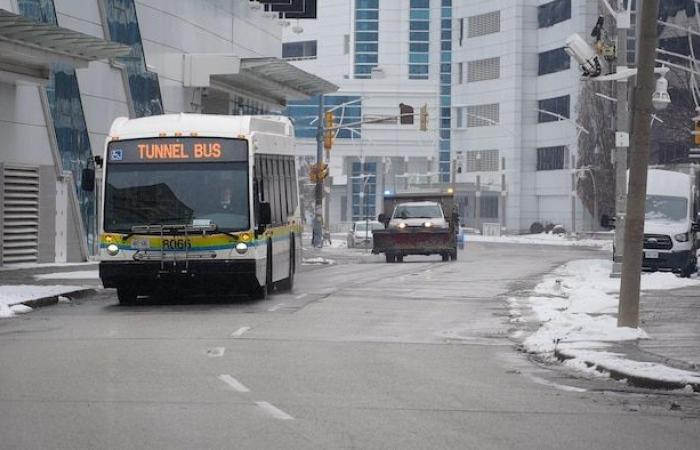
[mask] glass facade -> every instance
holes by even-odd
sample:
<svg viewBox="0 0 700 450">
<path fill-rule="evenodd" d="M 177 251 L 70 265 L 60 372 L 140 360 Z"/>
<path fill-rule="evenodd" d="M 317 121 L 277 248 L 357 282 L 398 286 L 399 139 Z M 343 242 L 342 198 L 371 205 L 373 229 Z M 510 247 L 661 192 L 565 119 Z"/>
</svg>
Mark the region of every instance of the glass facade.
<svg viewBox="0 0 700 450">
<path fill-rule="evenodd" d="M 373 162 L 352 162 L 352 221 L 369 219 L 374 220 L 376 213 L 376 187 L 377 163 Z"/>
<path fill-rule="evenodd" d="M 561 119 L 553 114 L 556 114 L 566 118 L 570 118 L 570 99 L 569 95 L 540 100 L 538 102 L 538 123 L 555 122 Z"/>
<path fill-rule="evenodd" d="M 69 170 L 72 174 L 87 238 L 89 250 L 93 248 L 95 233 L 95 210 L 94 193 L 83 191 L 80 187 L 82 171 L 93 154 L 91 148 L 75 70 L 72 67 L 58 64 L 53 66 L 46 87 L 48 100 L 63 170 Z M 37 22 L 53 25 L 58 25 L 53 0 L 18 0 L 19 11 L 23 15 Z"/>
<path fill-rule="evenodd" d="M 538 56 L 538 75 L 544 75 L 561 71 L 566 70 L 570 68 L 570 56 L 565 51 L 563 47 L 539 53 Z"/>
<path fill-rule="evenodd" d="M 336 124 L 346 127 L 339 130 L 335 138 L 342 139 L 357 139 L 361 137 L 361 127 L 360 122 L 362 115 L 362 108 L 361 97 L 356 96 L 324 95 L 324 111 L 340 105 L 346 105 L 334 110 Z M 295 137 L 300 138 L 316 138 L 318 114 L 318 95 L 305 100 L 289 101 L 287 107 L 283 110 L 282 114 L 290 117 L 295 126 Z"/>
<path fill-rule="evenodd" d="M 110 39 L 130 47 L 131 51 L 129 55 L 116 58 L 126 69 L 131 99 L 136 117 L 141 117 L 162 114 L 163 110 L 160 88 L 157 74 L 147 70 L 143 48 L 135 6 L 133 0 L 105 0 L 105 12 Z"/>
<path fill-rule="evenodd" d="M 126 56 L 115 58 L 125 66 L 129 81 L 129 90 L 136 117 L 150 116 L 163 113 L 163 101 L 160 94 L 160 87 L 157 74 L 146 70 L 146 59 L 143 52 L 143 45 L 141 38 L 134 0 L 105 0 L 105 12 L 110 39 L 121 44 L 131 46 L 131 52 Z"/>
<path fill-rule="evenodd" d="M 452 38 L 452 0 L 441 0 L 441 46 L 439 71 L 440 75 L 439 128 L 439 177 L 441 182 L 449 182 L 450 178 L 451 138 L 451 88 L 452 54 L 451 50 Z"/>
<path fill-rule="evenodd" d="M 409 79 L 420 79 L 424 80 L 429 78 L 430 12 L 430 0 L 410 0 L 409 46 L 409 60 L 408 73 Z"/>
<path fill-rule="evenodd" d="M 367 79 L 371 77 L 372 68 L 378 66 L 378 46 L 379 36 L 378 29 L 379 11 L 378 4 L 379 0 L 355 0 L 355 43 L 354 66 L 354 74 L 355 78 Z"/>
</svg>

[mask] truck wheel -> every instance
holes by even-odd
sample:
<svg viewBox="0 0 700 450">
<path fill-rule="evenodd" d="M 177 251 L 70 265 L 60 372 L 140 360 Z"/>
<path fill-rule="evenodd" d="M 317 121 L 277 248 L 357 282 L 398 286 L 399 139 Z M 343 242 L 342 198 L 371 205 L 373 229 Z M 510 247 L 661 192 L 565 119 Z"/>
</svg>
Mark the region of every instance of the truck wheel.
<svg viewBox="0 0 700 450">
<path fill-rule="evenodd" d="M 133 287 L 121 286 L 117 288 L 117 297 L 119 301 L 120 305 L 135 305 L 136 301 L 138 295 L 136 290 Z"/>
<path fill-rule="evenodd" d="M 386 262 L 389 263 L 393 263 L 395 261 L 395 257 L 394 256 L 387 253 L 386 255 L 385 253 Z"/>
<path fill-rule="evenodd" d="M 442 253 L 441 255 L 443 263 L 444 262 L 445 262 L 449 260 L 449 254 L 445 253 Z"/>
<path fill-rule="evenodd" d="M 456 261 L 458 256 L 458 254 L 457 250 L 453 250 L 450 254 L 450 258 L 452 261 Z"/>
<path fill-rule="evenodd" d="M 404 257 L 403 255 L 399 255 L 395 257 L 397 262 L 402 263 L 404 262 Z"/>
</svg>

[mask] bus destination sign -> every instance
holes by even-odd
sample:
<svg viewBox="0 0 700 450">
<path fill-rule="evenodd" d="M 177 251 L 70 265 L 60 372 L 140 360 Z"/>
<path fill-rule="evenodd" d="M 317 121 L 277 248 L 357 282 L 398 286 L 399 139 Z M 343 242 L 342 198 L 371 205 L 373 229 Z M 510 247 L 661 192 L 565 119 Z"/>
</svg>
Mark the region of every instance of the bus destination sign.
<svg viewBox="0 0 700 450">
<path fill-rule="evenodd" d="M 155 138 L 118 141 L 111 142 L 108 147 L 107 158 L 108 163 L 138 163 L 147 162 L 151 163 L 166 162 L 170 163 L 177 162 L 238 162 L 247 160 L 247 141 L 238 139 L 185 137 L 187 138 Z"/>
</svg>

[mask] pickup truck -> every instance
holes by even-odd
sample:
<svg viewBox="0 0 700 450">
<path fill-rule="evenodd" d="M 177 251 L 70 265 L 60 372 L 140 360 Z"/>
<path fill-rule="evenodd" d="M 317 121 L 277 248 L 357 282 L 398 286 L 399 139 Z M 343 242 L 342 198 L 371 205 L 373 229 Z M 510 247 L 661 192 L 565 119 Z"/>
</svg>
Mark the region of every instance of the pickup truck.
<svg viewBox="0 0 700 450">
<path fill-rule="evenodd" d="M 444 207 L 452 209 L 452 195 L 439 194 L 431 196 L 426 194 L 414 195 L 405 194 L 398 198 L 394 197 L 389 199 L 394 206 L 390 216 L 381 213 L 378 220 L 386 225 L 384 230 L 375 230 L 373 234 L 373 246 L 372 253 L 377 254 L 384 253 L 388 263 L 395 262 L 403 262 L 405 255 L 428 255 L 437 254 L 441 255 L 443 261 L 457 260 L 457 241 L 458 217 L 457 212 L 445 213 Z M 387 203 L 385 198 L 385 212 Z M 414 199 L 418 201 L 408 201 Z"/>
</svg>

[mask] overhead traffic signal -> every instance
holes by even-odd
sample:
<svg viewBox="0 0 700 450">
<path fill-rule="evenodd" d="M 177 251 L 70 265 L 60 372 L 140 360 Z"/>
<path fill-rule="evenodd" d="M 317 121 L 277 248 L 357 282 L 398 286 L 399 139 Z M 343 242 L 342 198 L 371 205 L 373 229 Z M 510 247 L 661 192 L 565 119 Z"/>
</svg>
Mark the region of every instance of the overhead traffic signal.
<svg viewBox="0 0 700 450">
<path fill-rule="evenodd" d="M 333 145 L 335 137 L 335 120 L 334 115 L 332 111 L 328 111 L 325 113 L 324 136 L 324 148 L 329 151 Z"/>
<path fill-rule="evenodd" d="M 314 164 L 310 166 L 309 173 L 309 178 L 312 183 L 321 183 L 328 177 L 329 173 L 328 163 L 320 163 L 318 164 Z"/>
</svg>

